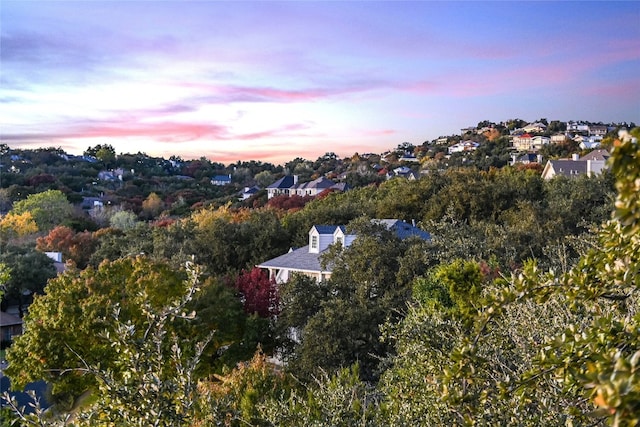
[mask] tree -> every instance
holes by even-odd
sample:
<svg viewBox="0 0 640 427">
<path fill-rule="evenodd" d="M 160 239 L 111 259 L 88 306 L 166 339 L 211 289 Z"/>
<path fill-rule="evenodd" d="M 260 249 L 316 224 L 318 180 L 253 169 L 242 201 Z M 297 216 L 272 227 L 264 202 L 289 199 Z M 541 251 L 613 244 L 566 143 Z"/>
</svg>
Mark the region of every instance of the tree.
<svg viewBox="0 0 640 427">
<path fill-rule="evenodd" d="M 632 426 L 640 423 L 640 390 L 637 372 L 640 366 L 640 320 L 638 284 L 636 279 L 640 273 L 640 193 L 637 186 L 640 179 L 640 147 L 636 139 L 630 136 L 618 142 L 612 153 L 611 168 L 616 179 L 617 197 L 613 217 L 600 230 L 598 244 L 565 274 L 541 271 L 534 260 L 527 262 L 523 268 L 488 289 L 480 302 L 470 330 L 461 322 L 444 317 L 441 311 L 420 304 L 390 336 L 398 337 L 395 366 L 385 374 L 384 385 L 389 401 L 391 424 L 483 424 L 554 425 L 563 424 Z"/>
<path fill-rule="evenodd" d="M 46 285 L 48 280 L 56 276 L 56 270 L 53 264 L 53 260 L 41 252 L 34 251 L 23 247 L 6 247 L 0 255 L 0 262 L 4 263 L 11 271 L 9 279 L 4 283 L 6 291 L 2 301 L 4 306 L 10 301 L 17 303 L 21 318 L 25 307 L 35 294 L 42 294 Z"/>
<path fill-rule="evenodd" d="M 154 191 L 142 202 L 142 209 L 145 216 L 150 219 L 157 217 L 161 213 L 164 208 L 164 203 L 160 197 Z"/>
<path fill-rule="evenodd" d="M 102 425 L 165 426 L 188 425 L 195 417 L 200 397 L 197 391 L 198 384 L 195 371 L 209 337 L 201 341 L 188 336 L 178 337 L 172 331 L 171 325 L 177 321 L 194 319 L 195 313 L 187 314 L 187 306 L 199 287 L 198 272 L 190 270 L 182 291 L 161 302 L 147 292 L 137 300 L 140 305 L 139 318 L 131 319 L 128 314 L 129 309 L 118 303 L 110 307 L 102 321 L 106 327 L 98 333 L 109 345 L 116 358 L 110 361 L 89 359 L 83 356 L 84 349 L 73 349 L 70 344 L 64 343 L 77 358 L 76 365 L 58 371 L 60 375 L 73 375 L 89 377 L 95 382 L 93 396 L 84 398 L 71 412 L 54 412 L 50 415 L 39 411 L 32 415 L 26 415 L 18 409 L 15 401 L 8 400 L 25 424 L 45 425 L 66 425 L 71 417 L 74 425 L 83 426 Z"/>
<path fill-rule="evenodd" d="M 92 255 L 96 248 L 97 242 L 92 233 L 87 231 L 77 233 L 68 227 L 64 226 L 58 226 L 50 231 L 47 236 L 38 238 L 36 242 L 36 249 L 43 252 L 47 251 L 62 252 L 64 260 L 72 260 L 78 268 L 83 269 L 87 266 Z"/>
<path fill-rule="evenodd" d="M 122 230 L 128 230 L 134 228 L 138 222 L 138 218 L 133 212 L 124 210 L 126 211 L 120 211 L 113 214 L 110 219 L 110 225 L 115 228 Z"/>
<path fill-rule="evenodd" d="M 13 237 L 19 237 L 35 233 L 39 230 L 31 212 L 24 212 L 20 214 L 10 213 L 4 216 L 0 220 L 0 243 L 5 244 Z"/>
<path fill-rule="evenodd" d="M 47 191 L 30 195 L 26 199 L 15 202 L 10 213 L 19 215 L 29 211 L 40 230 L 47 231 L 58 225 L 71 216 L 73 211 L 72 206 L 62 192 L 58 190 L 47 190 Z"/>
<path fill-rule="evenodd" d="M 6 372 L 16 387 L 24 387 L 28 382 L 43 379 L 53 384 L 52 393 L 55 401 L 68 406 L 87 389 L 96 387 L 96 377 L 80 375 L 76 369 L 98 365 L 119 372 L 127 367 L 118 365 L 119 356 L 109 337 L 117 328 L 112 320 L 115 307 L 119 307 L 118 321 L 133 324 L 138 339 L 148 325 L 144 311 L 152 308 L 156 311 L 184 291 L 185 271 L 171 271 L 166 265 L 148 262 L 144 257 L 121 259 L 112 263 L 103 263 L 98 269 L 88 268 L 82 271 L 70 269 L 50 281 L 46 288 L 46 293 L 35 298 L 25 319 L 25 333 L 16 339 L 7 356 L 10 366 Z"/>
<path fill-rule="evenodd" d="M 244 309 L 247 314 L 256 314 L 261 317 L 265 318 L 269 318 L 277 314 L 278 300 L 277 302 L 276 284 L 274 279 L 270 279 L 268 273 L 259 268 L 255 267 L 248 271 L 241 271 L 235 281 L 235 288 L 242 294 L 242 298 Z"/>
<path fill-rule="evenodd" d="M 269 171 L 265 170 L 258 173 L 254 176 L 254 179 L 259 186 L 263 188 L 273 183 L 274 182 L 274 178 L 273 174 Z"/>
</svg>

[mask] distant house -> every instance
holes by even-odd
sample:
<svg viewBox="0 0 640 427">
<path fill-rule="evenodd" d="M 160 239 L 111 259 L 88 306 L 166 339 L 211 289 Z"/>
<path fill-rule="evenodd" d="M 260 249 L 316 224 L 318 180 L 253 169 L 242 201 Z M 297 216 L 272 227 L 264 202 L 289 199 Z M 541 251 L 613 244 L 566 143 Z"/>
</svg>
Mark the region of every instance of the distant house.
<svg viewBox="0 0 640 427">
<path fill-rule="evenodd" d="M 229 175 L 217 175 L 212 178 L 211 179 L 211 184 L 214 185 L 219 186 L 223 186 L 231 184 L 232 178 L 231 174 L 227 174 Z"/>
<path fill-rule="evenodd" d="M 477 142 L 469 140 L 465 140 L 467 141 L 462 141 L 448 147 L 448 153 L 451 154 L 460 152 L 475 151 L 480 144 Z"/>
<path fill-rule="evenodd" d="M 104 203 L 102 197 L 83 197 L 82 200 L 81 205 L 82 209 L 89 210 L 96 208 L 100 208 L 104 206 Z"/>
<path fill-rule="evenodd" d="M 553 144 L 557 144 L 565 142 L 567 139 L 567 138 L 566 134 L 562 133 L 558 133 L 553 135 L 550 137 L 550 142 Z"/>
<path fill-rule="evenodd" d="M 297 175 L 287 175 L 268 186 L 266 188 L 268 195 L 268 199 L 281 195 L 293 196 L 293 195 L 314 197 L 326 190 L 331 189 L 339 191 L 345 191 L 348 187 L 345 183 L 337 184 L 331 180 L 325 177 L 320 177 L 312 181 L 303 183 L 299 183 Z"/>
<path fill-rule="evenodd" d="M 0 342 L 11 342 L 15 336 L 21 335 L 23 331 L 23 323 L 22 319 L 17 316 L 7 313 L 3 311 L 0 311 Z"/>
<path fill-rule="evenodd" d="M 247 199 L 251 197 L 261 190 L 260 189 L 260 188 L 256 186 L 251 186 L 253 187 L 245 187 L 243 191 L 240 192 L 240 195 L 239 200 L 242 201 Z"/>
<path fill-rule="evenodd" d="M 269 199 L 281 195 L 291 195 L 290 192 L 297 185 L 298 179 L 298 175 L 286 175 L 272 184 L 266 187 Z M 293 194 L 296 194 L 294 189 Z"/>
<path fill-rule="evenodd" d="M 519 151 L 530 151 L 532 148 L 532 137 L 529 133 L 525 133 L 521 135 L 515 135 L 512 140 L 513 148 Z"/>
<path fill-rule="evenodd" d="M 402 166 L 394 169 L 387 173 L 387 180 L 396 177 L 401 177 L 405 178 L 409 180 L 415 180 L 419 178 L 419 175 L 410 168 L 406 166 Z"/>
<path fill-rule="evenodd" d="M 590 153 L 581 158 L 575 153 L 572 159 L 549 160 L 544 167 L 542 174 L 542 178 L 547 180 L 559 175 L 572 178 L 582 175 L 592 176 L 601 173 L 607 167 L 606 162 L 609 156 L 607 150 L 597 150 L 595 154 Z"/>
<path fill-rule="evenodd" d="M 542 157 L 540 154 L 532 153 L 526 153 L 519 156 L 517 154 L 513 154 L 512 157 L 512 162 L 511 164 L 513 165 L 517 163 L 523 164 L 540 163 L 542 162 Z"/>
<path fill-rule="evenodd" d="M 398 159 L 399 161 L 408 162 L 419 162 L 419 161 L 413 154 L 409 153 L 404 153 L 403 156 Z"/>
<path fill-rule="evenodd" d="M 547 126 L 542 123 L 538 122 L 533 123 L 529 124 L 522 128 L 524 132 L 529 133 L 541 133 L 546 131 L 547 127 Z"/>
<path fill-rule="evenodd" d="M 283 283 L 289 280 L 292 274 L 296 273 L 309 276 L 319 281 L 327 280 L 332 274 L 331 266 L 321 267 L 321 257 L 332 244 L 340 244 L 344 247 L 350 246 L 357 236 L 353 234 L 347 234 L 345 226 L 329 225 L 315 225 L 310 228 L 308 245 L 297 249 L 292 249 L 287 253 L 278 257 L 268 260 L 256 266 L 260 268 L 267 269 L 270 277 L 278 283 Z M 430 234 L 401 220 L 393 219 L 377 219 L 373 222 L 378 223 L 395 232 L 400 239 L 405 239 L 414 236 L 426 240 L 430 240 Z"/>
</svg>

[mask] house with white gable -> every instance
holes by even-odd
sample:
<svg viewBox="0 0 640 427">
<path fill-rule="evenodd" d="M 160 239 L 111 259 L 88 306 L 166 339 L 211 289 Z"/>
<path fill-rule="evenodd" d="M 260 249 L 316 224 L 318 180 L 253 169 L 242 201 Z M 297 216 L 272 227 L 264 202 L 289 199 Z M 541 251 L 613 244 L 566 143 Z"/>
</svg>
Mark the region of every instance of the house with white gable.
<svg viewBox="0 0 640 427">
<path fill-rule="evenodd" d="M 546 131 L 547 127 L 546 125 L 540 122 L 536 122 L 527 125 L 522 128 L 524 132 L 529 133 L 541 133 Z"/>
<path fill-rule="evenodd" d="M 578 154 L 574 154 L 571 159 L 549 160 L 544 167 L 542 174 L 542 178 L 546 180 L 551 179 L 556 176 L 560 175 L 571 178 L 577 177 L 581 175 L 593 176 L 602 173 L 607 167 L 607 161 L 610 155 L 606 150 L 595 150 L 580 158 Z"/>
<path fill-rule="evenodd" d="M 268 199 L 282 195 L 292 196 L 296 195 L 301 196 L 309 196 L 314 197 L 328 189 L 334 189 L 338 191 L 345 191 L 348 187 L 344 184 L 337 184 L 328 178 L 320 177 L 312 181 L 303 183 L 299 183 L 297 175 L 287 175 L 270 185 L 266 187 L 268 195 Z"/>
<path fill-rule="evenodd" d="M 448 154 L 451 154 L 459 152 L 474 151 L 479 147 L 480 143 L 470 140 L 465 140 L 452 145 L 448 147 Z"/>
<path fill-rule="evenodd" d="M 330 266 L 321 267 L 321 256 L 328 250 L 331 245 L 338 244 L 348 248 L 358 236 L 347 233 L 345 225 L 313 225 L 309 232 L 308 245 L 297 249 L 292 249 L 287 253 L 259 264 L 257 268 L 268 269 L 270 277 L 278 283 L 283 283 L 289 280 L 294 273 L 310 276 L 320 282 L 329 279 L 332 271 Z M 414 236 L 426 240 L 430 240 L 430 234 L 412 225 L 397 219 L 377 219 L 372 221 L 383 225 L 389 230 L 394 231 L 399 238 L 404 239 Z"/>
</svg>

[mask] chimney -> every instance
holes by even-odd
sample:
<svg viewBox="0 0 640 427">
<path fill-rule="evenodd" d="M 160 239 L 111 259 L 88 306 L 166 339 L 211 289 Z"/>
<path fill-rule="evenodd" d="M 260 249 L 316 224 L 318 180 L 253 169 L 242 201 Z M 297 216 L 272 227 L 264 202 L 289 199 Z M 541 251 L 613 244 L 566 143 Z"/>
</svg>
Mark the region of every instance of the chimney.
<svg viewBox="0 0 640 427">
<path fill-rule="evenodd" d="M 537 154 L 536 159 L 537 157 L 537 162 L 541 164 L 543 160 L 543 156 L 541 154 Z"/>
<path fill-rule="evenodd" d="M 572 153 L 572 160 L 574 161 L 578 161 L 579 159 L 579 155 L 578 153 L 574 153 L 573 155 Z"/>
<path fill-rule="evenodd" d="M 298 175 L 293 175 L 293 182 L 295 186 L 298 182 Z"/>
</svg>

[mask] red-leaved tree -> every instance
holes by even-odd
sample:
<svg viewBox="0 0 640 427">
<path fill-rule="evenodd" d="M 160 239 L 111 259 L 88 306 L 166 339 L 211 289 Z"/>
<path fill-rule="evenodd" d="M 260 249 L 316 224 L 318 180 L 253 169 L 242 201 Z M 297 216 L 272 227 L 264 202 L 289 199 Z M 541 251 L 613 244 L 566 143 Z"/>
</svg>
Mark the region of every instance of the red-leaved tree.
<svg viewBox="0 0 640 427">
<path fill-rule="evenodd" d="M 238 276 L 235 282 L 235 287 L 243 295 L 243 303 L 245 312 L 249 314 L 257 313 L 260 317 L 267 318 L 277 314 L 278 300 L 276 283 L 275 280 L 269 278 L 268 273 L 259 268 L 255 267 L 249 271 L 243 270 Z"/>
</svg>

